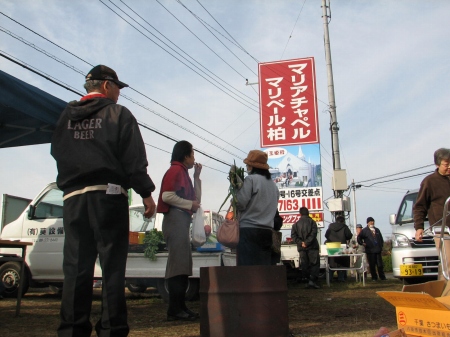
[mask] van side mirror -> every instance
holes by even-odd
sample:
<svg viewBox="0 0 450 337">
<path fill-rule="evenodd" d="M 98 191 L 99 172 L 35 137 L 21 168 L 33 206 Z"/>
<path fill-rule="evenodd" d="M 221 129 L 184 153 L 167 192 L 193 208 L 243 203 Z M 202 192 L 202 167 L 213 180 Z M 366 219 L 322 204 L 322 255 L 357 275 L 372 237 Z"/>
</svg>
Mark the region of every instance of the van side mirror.
<svg viewBox="0 0 450 337">
<path fill-rule="evenodd" d="M 390 214 L 389 217 L 389 221 L 391 225 L 395 225 L 396 223 L 396 214 Z"/>
<path fill-rule="evenodd" d="M 35 214 L 36 207 L 33 205 L 29 205 L 28 216 L 28 220 L 32 220 L 34 218 Z"/>
</svg>

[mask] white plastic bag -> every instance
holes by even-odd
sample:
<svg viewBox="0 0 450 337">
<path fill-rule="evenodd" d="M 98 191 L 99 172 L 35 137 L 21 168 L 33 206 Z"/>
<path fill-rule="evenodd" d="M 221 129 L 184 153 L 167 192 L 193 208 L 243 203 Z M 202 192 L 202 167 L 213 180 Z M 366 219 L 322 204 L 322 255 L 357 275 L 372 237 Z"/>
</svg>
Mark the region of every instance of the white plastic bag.
<svg viewBox="0 0 450 337">
<path fill-rule="evenodd" d="M 191 241 L 194 247 L 199 247 L 203 245 L 206 241 L 206 237 L 204 225 L 204 214 L 203 210 L 200 206 L 193 217 Z"/>
</svg>

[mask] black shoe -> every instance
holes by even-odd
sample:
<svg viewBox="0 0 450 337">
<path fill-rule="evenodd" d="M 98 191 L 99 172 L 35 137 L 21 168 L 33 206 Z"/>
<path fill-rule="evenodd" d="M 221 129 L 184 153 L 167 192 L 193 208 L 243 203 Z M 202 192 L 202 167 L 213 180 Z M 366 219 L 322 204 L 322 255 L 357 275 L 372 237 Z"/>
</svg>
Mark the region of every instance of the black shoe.
<svg viewBox="0 0 450 337">
<path fill-rule="evenodd" d="M 190 316 L 195 318 L 199 318 L 200 317 L 198 313 L 194 312 L 187 308 L 185 308 L 184 311 L 186 313 Z"/>
<path fill-rule="evenodd" d="M 386 281 L 388 279 L 386 278 L 383 278 L 379 280 L 383 281 Z"/>
<path fill-rule="evenodd" d="M 167 314 L 167 321 L 175 321 L 179 320 L 184 321 L 192 321 L 196 319 L 195 317 L 191 316 L 187 313 L 183 311 L 182 311 L 175 315 Z"/>
<path fill-rule="evenodd" d="M 309 281 L 306 287 L 306 288 L 315 289 L 320 289 L 320 286 L 316 283 L 312 281 Z"/>
<path fill-rule="evenodd" d="M 377 279 L 372 279 L 372 282 L 377 282 L 379 280 Z"/>
</svg>

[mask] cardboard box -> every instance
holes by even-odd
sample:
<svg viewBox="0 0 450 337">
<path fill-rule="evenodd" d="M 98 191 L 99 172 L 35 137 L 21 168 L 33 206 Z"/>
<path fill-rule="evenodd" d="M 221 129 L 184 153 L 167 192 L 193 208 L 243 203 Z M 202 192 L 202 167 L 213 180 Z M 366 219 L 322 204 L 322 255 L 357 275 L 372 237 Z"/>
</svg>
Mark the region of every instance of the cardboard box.
<svg viewBox="0 0 450 337">
<path fill-rule="evenodd" d="M 420 284 L 404 286 L 402 292 L 385 292 L 381 291 L 376 293 L 396 307 L 397 324 L 399 329 L 403 329 L 408 335 L 418 336 L 445 337 L 450 337 L 450 283 L 445 280 L 440 280 L 436 281 L 432 281 Z"/>
</svg>

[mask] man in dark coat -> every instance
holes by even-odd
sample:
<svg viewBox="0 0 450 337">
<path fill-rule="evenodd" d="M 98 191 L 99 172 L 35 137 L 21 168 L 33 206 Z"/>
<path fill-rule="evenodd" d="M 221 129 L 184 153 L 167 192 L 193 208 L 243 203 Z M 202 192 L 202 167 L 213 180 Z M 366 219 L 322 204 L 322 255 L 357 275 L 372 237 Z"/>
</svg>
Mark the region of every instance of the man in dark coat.
<svg viewBox="0 0 450 337">
<path fill-rule="evenodd" d="M 309 216 L 309 210 L 305 207 L 301 207 L 300 212 L 301 216 L 300 220 L 293 225 L 291 231 L 291 236 L 293 240 L 297 245 L 301 261 L 302 273 L 304 275 L 309 275 L 309 280 L 307 288 L 319 289 L 321 287 L 316 283 L 318 279 L 320 270 L 320 263 L 319 244 L 317 238 L 317 233 L 318 231 L 316 222 Z"/>
<path fill-rule="evenodd" d="M 353 235 L 348 227 L 345 223 L 345 219 L 343 216 L 339 216 L 336 218 L 336 222 L 330 224 L 325 234 L 325 238 L 327 239 L 327 242 L 341 242 L 341 244 L 348 244 L 349 240 L 353 237 Z M 329 259 L 330 266 L 335 268 L 338 267 L 350 268 L 350 257 L 341 257 L 339 258 L 335 258 Z M 345 282 L 346 276 L 347 274 L 345 270 L 341 271 L 338 271 L 338 282 Z M 333 271 L 331 271 L 329 277 L 331 283 L 332 279 Z"/>
<path fill-rule="evenodd" d="M 374 226 L 375 220 L 371 217 L 367 217 L 367 225 L 360 233 L 357 238 L 358 244 L 364 246 L 366 254 L 369 264 L 370 271 L 373 281 L 377 281 L 378 277 L 382 280 L 386 280 L 386 277 L 384 273 L 382 257 L 381 253 L 384 243 L 383 237 L 379 229 Z M 378 269 L 378 275 L 376 274 Z"/>
<path fill-rule="evenodd" d="M 129 332 L 124 284 L 128 249 L 129 217 L 127 190 L 131 188 L 141 196 L 145 209 L 144 216 L 149 218 L 153 215 L 156 206 L 151 195 L 156 186 L 146 172 L 148 164 L 144 144 L 136 119 L 126 107 L 117 104 L 121 89 L 129 86 L 119 80 L 115 71 L 103 65 L 98 65 L 92 69 L 86 77 L 85 88 L 88 94 L 77 101 L 70 102 L 62 113 L 58 122 L 52 138 L 51 153 L 56 161 L 58 170 L 57 185 L 64 193 L 64 235 L 63 262 L 64 282 L 58 331 L 58 337 L 91 337 L 92 327 L 90 320 L 94 267 L 98 255 L 102 270 L 102 296 L 101 313 L 95 327 L 98 336 L 125 337 Z"/>
</svg>

